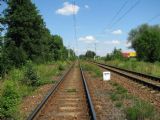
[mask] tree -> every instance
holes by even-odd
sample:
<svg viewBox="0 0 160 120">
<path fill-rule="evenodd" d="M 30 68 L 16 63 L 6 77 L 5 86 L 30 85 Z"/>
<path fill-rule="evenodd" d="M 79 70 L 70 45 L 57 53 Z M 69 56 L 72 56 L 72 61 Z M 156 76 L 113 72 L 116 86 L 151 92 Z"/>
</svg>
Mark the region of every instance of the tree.
<svg viewBox="0 0 160 120">
<path fill-rule="evenodd" d="M 113 60 L 117 59 L 120 60 L 124 60 L 124 57 L 122 55 L 122 50 L 120 49 L 114 48 L 114 49 L 111 54 L 107 54 L 104 59 L 105 61 L 109 60 Z"/>
<path fill-rule="evenodd" d="M 160 61 L 160 27 L 158 25 L 154 26 L 150 26 L 146 24 L 145 24 L 143 25 L 142 25 L 135 29 L 131 30 L 129 34 L 128 41 L 131 42 L 131 48 L 135 49 L 135 50 L 137 53 L 137 58 L 140 60 L 148 61 L 151 62 Z"/>
<path fill-rule="evenodd" d="M 113 59 L 117 59 L 122 60 L 123 58 L 122 54 L 122 50 L 121 49 L 117 49 L 115 47 L 112 53 L 112 57 Z"/>
<path fill-rule="evenodd" d="M 0 13 L 0 37 L 2 32 L 4 30 L 3 25 L 3 13 Z M 4 3 L 5 0 L 0 0 L 0 5 L 1 7 L 2 3 Z"/>
<path fill-rule="evenodd" d="M 38 11 L 35 6 L 31 1 L 32 0 L 9 0 L 7 1 L 8 7 L 5 11 L 5 23 L 7 24 L 8 28 L 7 27 L 8 30 L 6 36 L 8 38 L 6 42 L 6 46 L 7 48 L 11 46 L 16 48 L 17 54 L 22 54 L 27 57 L 22 57 L 23 60 L 12 59 L 12 60 L 15 65 L 18 64 L 22 64 L 17 62 L 20 62 L 25 61 L 28 59 L 35 60 L 36 62 L 36 59 L 43 60 L 45 55 L 44 54 L 46 46 L 46 39 L 44 39 L 46 36 L 46 29 L 45 24 L 42 18 L 38 13 Z M 13 57 L 17 57 L 17 55 L 11 52 L 16 52 L 14 51 L 8 51 Z M 23 52 L 21 53 L 17 51 L 23 50 Z M 18 55 L 21 56 L 23 55 Z"/>
<path fill-rule="evenodd" d="M 95 52 L 88 50 L 85 55 L 86 58 L 95 58 L 93 57 L 97 54 Z"/>
<path fill-rule="evenodd" d="M 68 55 L 68 59 L 73 60 L 77 57 L 76 56 L 75 52 L 71 49 L 67 49 Z"/>
<path fill-rule="evenodd" d="M 52 40 L 50 45 L 50 49 L 53 53 L 54 60 L 57 60 L 62 58 L 62 54 L 63 50 L 61 49 L 64 49 L 63 46 L 64 48 L 63 43 L 63 39 L 58 35 L 54 35 L 53 37 L 52 35 Z"/>
</svg>

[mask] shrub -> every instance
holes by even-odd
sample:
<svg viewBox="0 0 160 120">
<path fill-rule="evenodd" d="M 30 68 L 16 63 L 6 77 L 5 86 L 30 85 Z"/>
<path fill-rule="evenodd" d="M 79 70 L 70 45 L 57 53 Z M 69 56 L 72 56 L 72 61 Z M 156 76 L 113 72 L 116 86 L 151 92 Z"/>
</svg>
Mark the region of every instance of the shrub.
<svg viewBox="0 0 160 120">
<path fill-rule="evenodd" d="M 4 87 L 2 94 L 0 98 L 0 119 L 4 119 L 7 118 L 12 119 L 10 118 L 14 119 L 13 118 L 15 119 L 16 118 L 16 114 L 18 109 L 18 104 L 20 100 L 20 95 L 19 97 L 18 88 L 17 90 L 18 86 L 12 81 L 7 81 L 3 84 L 5 84 Z"/>
<path fill-rule="evenodd" d="M 122 102 L 116 102 L 115 106 L 119 108 L 121 108 L 123 104 Z"/>
<path fill-rule="evenodd" d="M 126 114 L 126 118 L 130 120 L 141 120 L 149 118 L 148 119 L 155 117 L 153 116 L 155 116 L 155 112 L 156 112 L 153 106 L 146 102 L 142 101 L 136 101 L 136 103 L 131 107 L 126 108 L 125 110 Z"/>
<path fill-rule="evenodd" d="M 59 63 L 58 65 L 58 69 L 61 71 L 65 69 L 65 65 L 64 67 L 63 63 Z"/>
<path fill-rule="evenodd" d="M 37 74 L 35 69 L 34 69 L 32 64 L 30 63 L 28 63 L 26 67 L 26 72 L 25 70 L 24 78 L 23 82 L 28 85 L 35 86 L 39 84 L 37 84 L 39 79 L 39 78 Z"/>
</svg>

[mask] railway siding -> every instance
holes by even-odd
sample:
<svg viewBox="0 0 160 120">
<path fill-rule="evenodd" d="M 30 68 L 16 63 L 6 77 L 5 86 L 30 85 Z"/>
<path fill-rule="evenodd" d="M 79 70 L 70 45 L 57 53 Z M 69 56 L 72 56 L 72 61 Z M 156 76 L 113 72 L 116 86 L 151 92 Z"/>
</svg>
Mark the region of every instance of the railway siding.
<svg viewBox="0 0 160 120">
<path fill-rule="evenodd" d="M 101 67 L 105 69 L 107 69 L 113 72 L 118 74 L 129 78 L 129 80 L 132 80 L 142 84 L 155 90 L 160 91 L 160 82 L 157 80 L 155 81 L 151 79 L 147 79 L 150 77 L 143 76 L 139 73 L 140 74 L 134 74 L 134 71 L 133 73 L 122 70 L 114 67 L 113 68 L 110 66 L 103 64 L 95 62 L 92 63 L 96 64 Z"/>
</svg>

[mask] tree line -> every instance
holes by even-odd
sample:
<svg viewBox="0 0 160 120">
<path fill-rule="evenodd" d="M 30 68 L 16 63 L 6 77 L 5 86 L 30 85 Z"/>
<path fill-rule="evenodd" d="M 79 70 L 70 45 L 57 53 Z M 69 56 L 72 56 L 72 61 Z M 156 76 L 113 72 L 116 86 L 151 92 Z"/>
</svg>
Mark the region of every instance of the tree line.
<svg viewBox="0 0 160 120">
<path fill-rule="evenodd" d="M 96 55 L 97 54 L 93 51 L 89 50 L 88 49 L 84 55 L 83 54 L 78 56 L 80 57 L 78 58 L 83 59 L 93 59 Z"/>
<path fill-rule="evenodd" d="M 1 75 L 5 74 L 6 72 L 14 66 L 19 67 L 25 64 L 29 60 L 30 60 L 36 63 L 45 63 L 49 61 L 58 60 L 64 60 L 68 58 L 68 54 L 69 52 L 71 58 L 75 57 L 75 53 L 72 49 L 68 49 L 64 46 L 62 37 L 58 35 L 52 35 L 49 30 L 48 30 L 42 17 L 36 7 L 31 1 L 32 0 L 1 0 L 0 2 L 4 4 L 4 3 L 7 4 L 7 8 L 1 13 L 0 20 L 0 32 L 1 30 L 0 39 L 0 60 L 1 58 L 0 67 Z M 5 35 L 1 34 L 6 30 Z"/>
</svg>

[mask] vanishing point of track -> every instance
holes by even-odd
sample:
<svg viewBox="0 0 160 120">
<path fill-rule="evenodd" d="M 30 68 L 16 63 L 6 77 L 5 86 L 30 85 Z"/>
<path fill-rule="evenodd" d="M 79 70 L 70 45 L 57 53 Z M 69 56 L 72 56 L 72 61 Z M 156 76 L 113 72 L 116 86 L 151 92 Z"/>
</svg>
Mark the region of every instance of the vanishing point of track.
<svg viewBox="0 0 160 120">
<path fill-rule="evenodd" d="M 62 77 L 58 83 L 57 83 L 43 100 L 39 106 L 34 110 L 28 118 L 28 120 L 59 120 L 63 119 L 70 120 L 76 119 L 77 120 L 90 120 L 88 119 L 96 120 L 96 115 L 94 109 L 89 92 L 82 70 L 78 63 L 74 64 L 76 65 L 72 65 L 72 66 Z"/>
</svg>

